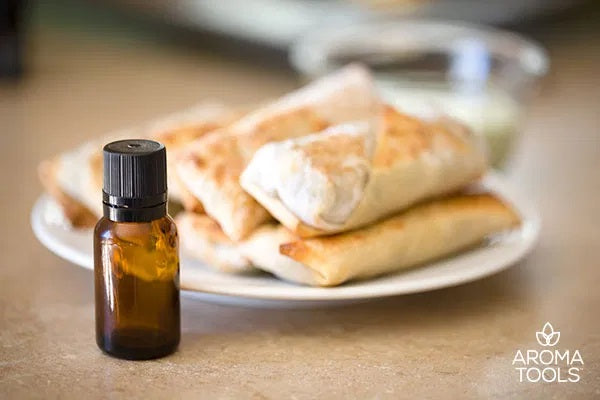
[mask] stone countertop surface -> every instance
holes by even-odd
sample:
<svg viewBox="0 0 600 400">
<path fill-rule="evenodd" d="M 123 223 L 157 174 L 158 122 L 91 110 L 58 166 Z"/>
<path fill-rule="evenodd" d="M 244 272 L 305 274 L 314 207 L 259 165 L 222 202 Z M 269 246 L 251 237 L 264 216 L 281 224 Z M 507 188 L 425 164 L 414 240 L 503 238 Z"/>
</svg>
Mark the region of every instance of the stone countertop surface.
<svg viewBox="0 0 600 400">
<path fill-rule="evenodd" d="M 285 93 L 299 83 L 288 69 L 245 63 L 218 53 L 137 42 L 97 40 L 94 36 L 75 36 L 53 28 L 33 29 L 29 70 L 22 83 L 0 85 L 0 135 L 2 198 L 0 217 L 4 227 L 0 242 L 0 398 L 248 398 L 255 399 L 298 398 L 600 398 L 600 44 L 599 19 L 580 15 L 546 23 L 536 32 L 552 57 L 552 70 L 533 105 L 521 142 L 507 170 L 508 178 L 538 204 L 544 221 L 539 244 L 525 260 L 498 275 L 457 287 L 343 307 L 311 310 L 256 309 L 210 304 L 182 298 L 182 341 L 178 353 L 156 361 L 128 362 L 107 357 L 98 350 L 94 342 L 92 274 L 56 257 L 35 240 L 29 224 L 29 212 L 40 191 L 35 168 L 39 161 L 92 137 L 181 108 L 204 98 L 220 98 L 232 104 L 250 103 Z M 535 334 L 548 320 L 561 333 L 559 349 L 579 350 L 584 362 L 579 383 L 521 383 L 512 363 L 517 349 L 540 349 Z"/>
</svg>

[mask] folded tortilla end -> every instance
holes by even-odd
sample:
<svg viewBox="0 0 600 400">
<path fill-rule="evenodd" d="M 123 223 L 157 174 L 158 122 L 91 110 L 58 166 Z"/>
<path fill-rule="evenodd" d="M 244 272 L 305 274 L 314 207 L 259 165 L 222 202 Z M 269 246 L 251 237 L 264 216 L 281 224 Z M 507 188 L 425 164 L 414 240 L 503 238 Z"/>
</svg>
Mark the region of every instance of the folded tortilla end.
<svg viewBox="0 0 600 400">
<path fill-rule="evenodd" d="M 277 220 L 289 230 L 301 238 L 307 238 L 319 236 L 326 234 L 323 230 L 308 225 L 303 222 L 295 215 L 286 208 L 284 204 L 271 196 L 251 180 L 253 179 L 248 179 L 244 172 L 240 179 L 240 183 L 243 189 L 259 203 Z"/>
<path fill-rule="evenodd" d="M 355 279 L 362 279 L 416 266 L 477 244 L 492 235 L 513 229 L 520 225 L 521 220 L 516 211 L 504 201 L 489 193 L 459 195 L 443 198 L 420 204 L 392 217 L 357 230 L 334 235 L 307 239 L 300 239 L 279 245 L 280 253 L 298 262 L 314 271 L 316 283 L 322 286 L 331 286 Z"/>
<path fill-rule="evenodd" d="M 365 68 L 355 65 L 327 76 L 249 113 L 224 129 L 219 136 L 208 135 L 199 139 L 187 148 L 185 154 L 177 163 L 177 173 L 190 192 L 199 199 L 208 214 L 218 221 L 224 232 L 234 240 L 244 239 L 257 228 L 270 219 L 269 213 L 240 187 L 240 176 L 257 150 L 268 143 L 305 136 L 323 130 L 326 126 L 369 117 L 379 103 L 370 74 Z"/>
</svg>

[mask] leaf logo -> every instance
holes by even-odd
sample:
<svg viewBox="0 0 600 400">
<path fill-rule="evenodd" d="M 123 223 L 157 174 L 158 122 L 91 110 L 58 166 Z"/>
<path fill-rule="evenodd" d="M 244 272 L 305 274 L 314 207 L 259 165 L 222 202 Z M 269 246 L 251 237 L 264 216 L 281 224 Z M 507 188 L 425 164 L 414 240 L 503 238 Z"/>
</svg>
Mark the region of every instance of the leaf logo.
<svg viewBox="0 0 600 400">
<path fill-rule="evenodd" d="M 536 338 L 539 344 L 544 347 L 551 346 L 555 346 L 558 342 L 560 338 L 560 331 L 555 331 L 550 323 L 546 321 L 546 323 L 543 327 L 542 331 L 536 332 Z"/>
</svg>

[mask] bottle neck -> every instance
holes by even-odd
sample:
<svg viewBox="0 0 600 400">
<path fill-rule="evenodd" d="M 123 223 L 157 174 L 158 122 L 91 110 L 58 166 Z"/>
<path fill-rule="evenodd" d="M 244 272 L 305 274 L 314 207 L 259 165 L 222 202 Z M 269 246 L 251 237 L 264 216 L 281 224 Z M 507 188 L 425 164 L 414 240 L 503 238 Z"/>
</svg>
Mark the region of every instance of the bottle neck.
<svg viewBox="0 0 600 400">
<path fill-rule="evenodd" d="M 103 213 L 105 217 L 112 221 L 119 222 L 149 222 L 163 217 L 167 215 L 167 193 L 162 193 L 152 196 L 141 198 L 131 198 L 114 196 L 110 195 L 103 191 Z"/>
<path fill-rule="evenodd" d="M 150 207 L 138 208 L 117 207 L 103 202 L 103 213 L 105 218 L 115 222 L 150 222 L 154 220 L 159 219 L 167 215 L 167 202 Z"/>
</svg>

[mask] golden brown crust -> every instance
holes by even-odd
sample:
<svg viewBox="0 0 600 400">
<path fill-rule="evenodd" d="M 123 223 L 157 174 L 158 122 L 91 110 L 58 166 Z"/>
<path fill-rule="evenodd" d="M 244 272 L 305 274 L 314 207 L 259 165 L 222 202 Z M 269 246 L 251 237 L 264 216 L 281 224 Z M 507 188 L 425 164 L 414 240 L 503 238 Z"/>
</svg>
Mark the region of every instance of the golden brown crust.
<svg viewBox="0 0 600 400">
<path fill-rule="evenodd" d="M 453 213 L 459 213 L 466 209 L 491 214 L 500 214 L 509 220 L 512 227 L 520 225 L 520 218 L 513 209 L 495 195 L 487 193 L 479 194 L 463 194 L 430 201 L 413 207 L 404 212 L 364 228 L 349 232 L 323 237 L 305 239 L 280 245 L 280 252 L 303 264 L 310 265 L 318 262 L 321 255 L 326 253 L 330 255 L 353 246 L 360 246 L 365 237 L 376 237 L 379 231 L 400 231 L 405 229 L 406 224 L 414 220 L 420 220 L 442 216 L 446 216 Z"/>
<path fill-rule="evenodd" d="M 219 104 L 203 103 L 194 108 L 178 113 L 155 122 L 150 128 L 149 137 L 164 144 L 168 151 L 179 149 L 194 140 L 204 136 L 209 133 L 225 127 L 239 119 L 243 114 L 242 110 L 233 111 Z"/>
<path fill-rule="evenodd" d="M 269 213 L 239 186 L 239 178 L 250 158 L 259 147 L 270 141 L 301 135 L 320 129 L 327 124 L 309 109 L 298 109 L 269 119 L 251 130 L 247 131 L 226 128 L 195 140 L 180 156 L 180 162 L 192 175 L 210 183 L 229 204 L 217 203 L 207 207 L 203 204 L 207 213 L 213 217 L 227 224 L 225 230 L 230 237 L 235 240 L 241 240 L 260 224 L 270 219 Z M 192 193 L 194 183 L 189 178 L 184 182 Z M 220 212 L 219 207 L 227 207 L 232 210 Z"/>
<path fill-rule="evenodd" d="M 256 150 L 266 143 L 300 135 L 319 130 L 326 126 L 326 122 L 321 119 L 311 110 L 299 109 L 289 113 L 273 117 L 261 123 L 254 130 L 238 132 L 234 129 L 226 129 L 198 139 L 191 144 L 189 150 L 182 155 L 182 159 L 191 160 L 196 168 L 219 185 L 237 183 L 242 170 Z M 239 191 L 244 193 L 240 187 Z"/>
<path fill-rule="evenodd" d="M 287 112 L 283 114 L 277 115 L 265 120 L 249 131 L 233 132 L 239 136 L 241 148 L 245 153 L 247 160 L 263 145 L 270 142 L 279 141 L 295 137 L 302 136 L 308 133 L 321 131 L 329 126 L 328 122 L 322 118 L 312 109 L 306 107 Z"/>
<path fill-rule="evenodd" d="M 217 185 L 231 184 L 233 182 L 237 182 L 237 177 L 243 168 L 244 160 L 238 149 L 238 139 L 233 135 L 225 133 L 221 135 L 212 135 L 199 139 L 190 145 L 190 150 L 183 155 L 181 159 L 191 161 L 196 169 L 204 175 L 207 179 L 214 180 Z"/>
<path fill-rule="evenodd" d="M 175 127 L 167 130 L 156 132 L 151 135 L 152 138 L 159 141 L 164 144 L 167 148 L 172 147 L 179 147 L 196 139 L 203 136 L 207 133 L 225 126 L 226 125 L 215 122 L 208 122 L 206 123 L 201 123 Z"/>
<path fill-rule="evenodd" d="M 485 172 L 486 166 L 483 156 L 475 144 L 471 133 L 463 126 L 453 121 L 445 119 L 426 121 L 402 113 L 388 105 L 383 105 L 375 118 L 375 151 L 371 150 L 373 142 L 365 139 L 365 135 L 333 135 L 323 132 L 313 140 L 291 142 L 293 152 L 302 152 L 311 171 L 318 170 L 325 175 L 342 176 L 350 166 L 342 162 L 351 154 L 354 160 L 362 158 L 371 169 L 365 195 L 343 226 L 329 226 L 315 213 L 312 220 L 302 221 L 290 208 L 294 205 L 286 204 L 278 197 L 264 191 L 252 177 L 258 175 L 254 172 L 241 180 L 244 188 L 277 219 L 285 226 L 300 236 L 306 238 L 347 231 L 379 220 L 419 201 L 454 192 L 476 180 Z M 304 180 L 305 187 L 309 187 L 309 181 Z M 436 163 L 429 163 L 429 159 L 436 159 Z M 284 185 L 280 179 L 276 185 Z M 387 192 L 384 200 L 380 195 Z"/>
<path fill-rule="evenodd" d="M 186 146 L 198 138 L 204 137 L 227 126 L 239 118 L 243 114 L 240 112 L 234 112 L 226 109 L 201 117 L 202 108 L 199 108 L 198 121 L 189 121 L 173 124 L 160 129 L 154 128 L 149 137 L 164 144 L 167 149 L 167 157 L 169 178 L 176 187 L 172 193 L 174 199 L 179 201 L 185 210 L 203 214 L 204 209 L 201 203 L 186 187 L 181 181 L 175 170 L 175 163 L 180 153 L 185 150 Z"/>
<path fill-rule="evenodd" d="M 57 165 L 58 161 L 55 159 L 42 161 L 38 167 L 38 175 L 41 182 L 47 192 L 60 206 L 65 216 L 73 227 L 78 228 L 91 228 L 95 225 L 99 217 L 79 202 L 64 192 L 59 186 L 57 178 Z"/>
<path fill-rule="evenodd" d="M 400 112 L 387 104 L 383 109 L 379 120 L 380 126 L 377 139 L 377 146 L 373 162 L 374 167 L 386 167 L 401 162 L 409 161 L 420 156 L 426 151 L 431 150 L 434 145 L 443 146 L 451 150 L 463 150 L 467 148 L 465 141 L 458 137 L 444 121 L 427 122 Z"/>
<path fill-rule="evenodd" d="M 226 271 L 243 271 L 252 265 L 294 282 L 319 286 L 332 286 L 354 279 L 362 279 L 411 267 L 434 260 L 478 243 L 489 235 L 513 228 L 520 223 L 520 218 L 511 207 L 494 195 L 487 193 L 463 194 L 442 198 L 418 205 L 398 215 L 364 228 L 331 236 L 308 239 L 301 239 L 282 226 L 266 224 L 258 228 L 244 241 L 237 243 L 229 239 L 214 220 L 205 215 L 187 213 L 177 216 L 182 232 L 182 243 L 189 249 L 195 250 L 197 257 Z"/>
<path fill-rule="evenodd" d="M 207 137 L 198 139 L 199 144 L 177 164 L 178 173 L 191 192 L 202 202 L 207 213 L 218 221 L 227 235 L 235 240 L 241 240 L 262 223 L 269 219 L 269 213 L 241 188 L 239 181 L 240 175 L 256 151 L 266 143 L 302 136 L 322 130 L 330 124 L 365 118 L 372 114 L 374 106 L 378 104 L 371 76 L 363 66 L 351 65 L 275 101 L 250 113 L 225 129 L 221 138 L 217 139 Z"/>
<path fill-rule="evenodd" d="M 204 208 L 201 203 L 187 188 L 181 181 L 178 175 L 175 170 L 175 166 L 172 164 L 168 167 L 171 168 L 171 172 L 169 174 L 175 182 L 176 186 L 177 184 L 179 198 L 177 199 L 181 204 L 184 210 L 199 214 L 204 213 Z"/>
<path fill-rule="evenodd" d="M 365 160 L 365 164 L 370 162 L 370 156 L 366 142 L 367 138 L 365 132 L 360 132 L 364 134 L 352 135 L 343 134 L 339 135 L 328 135 L 326 140 L 316 140 L 305 143 L 301 146 L 296 146 L 295 150 L 301 152 L 304 157 L 311 160 L 311 168 L 326 174 L 331 172 L 341 174 L 347 171 L 353 170 L 354 166 L 347 165 L 344 161 L 351 157 Z"/>
<path fill-rule="evenodd" d="M 131 129 L 114 134 L 93 142 L 97 149 L 85 160 L 86 164 L 78 167 L 89 169 L 90 176 L 85 182 L 86 187 L 81 187 L 82 195 L 90 190 L 102 187 L 103 174 L 102 155 L 102 143 L 130 136 L 139 136 L 160 141 L 167 147 L 169 180 L 175 179 L 173 162 L 177 154 L 186 144 L 215 130 L 226 126 L 230 124 L 241 116 L 241 112 L 232 111 L 218 104 L 203 103 L 191 109 L 165 117 L 135 129 Z M 89 210 L 90 205 L 86 206 L 67 194 L 59 183 L 58 177 L 59 157 L 52 160 L 44 162 L 39 166 L 39 175 L 43 185 L 55 200 L 61 205 L 68 220 L 75 226 L 89 226 L 94 224 L 97 218 L 93 211 Z M 186 209 L 196 212 L 203 212 L 202 204 L 190 193 L 185 191 L 183 185 L 178 185 L 182 187 L 181 199 L 179 199 L 180 190 L 173 189 L 173 198 L 180 201 Z"/>
</svg>

